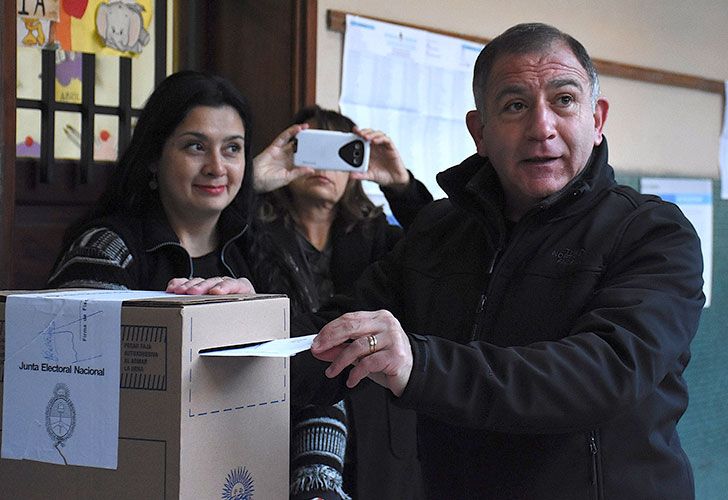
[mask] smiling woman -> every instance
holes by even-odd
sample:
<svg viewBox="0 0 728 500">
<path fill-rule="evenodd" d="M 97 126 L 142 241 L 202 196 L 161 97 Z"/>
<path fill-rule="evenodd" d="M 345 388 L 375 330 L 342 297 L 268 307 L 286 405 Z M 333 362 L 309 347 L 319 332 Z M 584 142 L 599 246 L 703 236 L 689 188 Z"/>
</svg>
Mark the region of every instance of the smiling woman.
<svg viewBox="0 0 728 500">
<path fill-rule="evenodd" d="M 191 109 L 188 115 L 165 142 L 160 159 L 150 170 L 157 175 L 160 198 L 169 222 L 184 247 L 195 257 L 211 253 L 218 245 L 215 229 L 221 213 L 234 199 L 240 189 L 245 170 L 244 141 L 245 128 L 239 115 L 231 106 L 214 107 L 198 106 Z"/>
<path fill-rule="evenodd" d="M 246 233 L 252 210 L 253 197 L 249 139 L 250 117 L 247 102 L 230 83 L 219 77 L 196 72 L 186 71 L 171 75 L 160 83 L 147 102 L 141 114 L 129 146 L 122 156 L 103 194 L 93 209 L 66 233 L 65 247 L 49 280 L 49 286 L 164 290 L 171 278 L 229 276 L 247 278 L 250 274 L 247 259 L 249 242 Z"/>
</svg>

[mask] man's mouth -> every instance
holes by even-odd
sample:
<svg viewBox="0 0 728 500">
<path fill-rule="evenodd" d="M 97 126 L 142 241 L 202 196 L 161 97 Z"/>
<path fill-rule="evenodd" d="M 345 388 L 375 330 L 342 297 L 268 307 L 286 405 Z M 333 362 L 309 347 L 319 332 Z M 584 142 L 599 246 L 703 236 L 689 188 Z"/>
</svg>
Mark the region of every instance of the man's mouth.
<svg viewBox="0 0 728 500">
<path fill-rule="evenodd" d="M 523 160 L 524 163 L 536 165 L 541 164 L 548 164 L 558 160 L 561 157 L 557 156 L 536 156 L 534 157 L 530 157 Z"/>
</svg>

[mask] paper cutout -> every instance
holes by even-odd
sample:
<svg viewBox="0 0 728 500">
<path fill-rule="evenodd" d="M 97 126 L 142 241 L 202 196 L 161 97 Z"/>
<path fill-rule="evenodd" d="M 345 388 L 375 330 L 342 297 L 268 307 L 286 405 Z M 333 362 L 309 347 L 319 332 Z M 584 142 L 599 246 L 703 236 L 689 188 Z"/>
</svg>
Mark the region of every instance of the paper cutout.
<svg viewBox="0 0 728 500">
<path fill-rule="evenodd" d="M 49 29 L 50 21 L 45 21 L 34 18 L 25 17 L 19 19 L 20 22 L 17 30 L 18 44 L 22 46 L 31 47 L 37 46 L 42 48 L 46 44 L 47 38 L 47 33 L 51 30 Z"/>
<path fill-rule="evenodd" d="M 68 14 L 73 17 L 80 19 L 84 16 L 88 6 L 88 0 L 63 0 L 63 10 Z"/>
<path fill-rule="evenodd" d="M 155 0 L 64 0 L 54 20 L 42 19 L 31 17 L 18 17 L 18 45 L 61 49 L 69 51 L 130 57 L 137 56 L 152 41 L 149 28 L 152 24 Z"/>
<path fill-rule="evenodd" d="M 144 27 L 142 14 L 145 10 L 143 6 L 135 2 L 129 2 L 122 0 L 118 0 L 107 3 L 100 3 L 96 15 L 96 27 L 99 35 L 107 46 L 123 52 L 127 51 L 135 53 L 140 53 L 144 47 L 149 43 L 150 35 Z"/>
<path fill-rule="evenodd" d="M 115 139 L 109 131 L 105 129 L 101 129 L 98 135 L 94 140 L 94 160 L 99 161 L 116 161 L 117 157 L 117 143 Z"/>
<path fill-rule="evenodd" d="M 52 21 L 59 21 L 59 0 L 17 0 L 17 13 L 19 17 L 26 18 L 42 19 Z"/>
<path fill-rule="evenodd" d="M 56 53 L 56 72 L 55 91 L 56 101 L 61 102 L 81 104 L 82 100 L 82 53 L 70 52 L 59 50 Z"/>
<path fill-rule="evenodd" d="M 31 135 L 25 137 L 23 141 L 16 144 L 16 157 L 21 157 L 40 158 L 40 143 L 33 138 Z"/>
</svg>

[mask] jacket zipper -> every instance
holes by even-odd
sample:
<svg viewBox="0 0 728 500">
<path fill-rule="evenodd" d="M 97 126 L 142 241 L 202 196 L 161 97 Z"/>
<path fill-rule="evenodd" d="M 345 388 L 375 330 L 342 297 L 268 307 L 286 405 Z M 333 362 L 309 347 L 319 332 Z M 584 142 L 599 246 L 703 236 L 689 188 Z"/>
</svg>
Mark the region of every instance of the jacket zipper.
<svg viewBox="0 0 728 500">
<path fill-rule="evenodd" d="M 471 333 L 470 342 L 480 338 L 480 332 L 485 315 L 484 312 L 487 304 L 489 291 L 493 286 L 493 279 L 496 263 L 506 257 L 510 250 L 515 246 L 520 238 L 532 224 L 530 221 L 534 218 L 528 215 L 537 210 L 541 210 L 545 207 L 539 204 L 535 209 L 531 209 L 516 226 L 518 230 L 515 229 L 505 247 L 496 247 L 487 272 L 488 282 L 485 291 L 482 292 L 475 316 L 475 321 Z M 529 223 L 524 225 L 523 220 Z"/>
<path fill-rule="evenodd" d="M 488 291 L 492 278 L 494 267 L 500 253 L 500 250 L 496 250 L 491 261 L 486 275 L 488 278 L 488 285 L 484 291 L 481 294 L 475 314 L 475 319 L 469 340 L 473 341 L 479 338 L 479 331 L 480 331 L 483 319 L 483 314 L 488 298 Z"/>
<path fill-rule="evenodd" d="M 591 481 L 594 500 L 602 500 L 601 487 L 599 479 L 599 448 L 597 444 L 597 431 L 590 431 L 589 436 L 589 447 L 591 462 Z"/>
<path fill-rule="evenodd" d="M 246 224 L 239 233 L 225 242 L 220 252 L 220 256 L 221 262 L 233 278 L 238 278 L 241 276 L 237 276 L 232 269 L 225 259 L 226 250 L 231 243 L 236 240 L 246 232 L 249 226 Z"/>
</svg>

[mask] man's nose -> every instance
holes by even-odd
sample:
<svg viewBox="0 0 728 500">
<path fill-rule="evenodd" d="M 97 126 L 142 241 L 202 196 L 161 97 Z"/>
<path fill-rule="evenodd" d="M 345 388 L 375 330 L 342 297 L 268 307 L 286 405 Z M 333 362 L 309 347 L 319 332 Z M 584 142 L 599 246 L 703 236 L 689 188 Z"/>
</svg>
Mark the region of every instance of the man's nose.
<svg viewBox="0 0 728 500">
<path fill-rule="evenodd" d="M 530 113 L 527 132 L 529 139 L 540 141 L 550 140 L 556 136 L 556 116 L 552 109 L 545 103 L 538 103 L 531 108 Z"/>
</svg>

